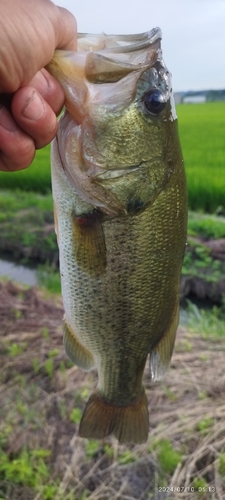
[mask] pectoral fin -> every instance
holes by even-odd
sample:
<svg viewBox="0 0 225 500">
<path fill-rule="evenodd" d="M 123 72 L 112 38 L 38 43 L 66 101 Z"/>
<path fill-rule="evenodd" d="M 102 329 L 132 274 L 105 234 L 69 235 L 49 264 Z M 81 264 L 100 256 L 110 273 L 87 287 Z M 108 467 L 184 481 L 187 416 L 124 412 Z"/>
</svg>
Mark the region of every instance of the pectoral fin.
<svg viewBox="0 0 225 500">
<path fill-rule="evenodd" d="M 74 242 L 76 250 L 76 255 L 77 263 L 81 269 L 91 275 L 99 275 L 103 273 L 106 267 L 106 250 L 104 234 L 100 218 L 100 214 L 94 212 L 78 216 L 72 215 L 73 219 L 73 224 Z"/>
<path fill-rule="evenodd" d="M 155 347 L 150 353 L 150 371 L 151 377 L 153 381 L 160 380 L 162 379 L 166 372 L 169 367 L 170 362 L 173 351 L 179 319 L 179 305 L 177 305 L 170 324 L 169 327 Z"/>
<path fill-rule="evenodd" d="M 64 323 L 64 345 L 66 353 L 69 358 L 75 365 L 84 370 L 87 371 L 91 370 L 95 365 L 94 359 L 92 355 L 79 341 L 75 335 L 67 325 L 68 324 Z"/>
</svg>

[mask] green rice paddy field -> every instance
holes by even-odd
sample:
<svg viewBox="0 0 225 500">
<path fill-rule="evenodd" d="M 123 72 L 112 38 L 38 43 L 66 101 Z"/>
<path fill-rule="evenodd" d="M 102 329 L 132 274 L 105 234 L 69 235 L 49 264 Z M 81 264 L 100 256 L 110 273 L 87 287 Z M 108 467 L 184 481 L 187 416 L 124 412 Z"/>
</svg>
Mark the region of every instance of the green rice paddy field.
<svg viewBox="0 0 225 500">
<path fill-rule="evenodd" d="M 189 203 L 190 210 L 201 210 L 207 212 L 214 212 L 220 206 L 225 206 L 225 102 L 211 102 L 213 103 L 195 104 L 184 104 L 177 106 L 180 134 L 188 181 Z M 45 193 L 51 189 L 49 147 L 38 152 L 31 168 L 15 173 L 0 173 L 0 187 L 12 189 L 18 188 Z"/>
</svg>

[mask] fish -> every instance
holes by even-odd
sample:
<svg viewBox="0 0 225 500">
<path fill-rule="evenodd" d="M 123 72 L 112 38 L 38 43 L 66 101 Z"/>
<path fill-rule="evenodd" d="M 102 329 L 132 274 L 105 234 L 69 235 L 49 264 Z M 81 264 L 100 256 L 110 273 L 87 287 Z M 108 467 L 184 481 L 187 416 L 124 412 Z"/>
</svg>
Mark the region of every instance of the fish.
<svg viewBox="0 0 225 500">
<path fill-rule="evenodd" d="M 158 27 L 147 32 L 133 35 L 78 34 L 78 52 L 57 50 L 46 69 L 61 83 L 65 96 L 65 111 L 59 120 L 57 135 L 53 142 L 51 156 L 52 185 L 56 233 L 58 242 L 63 303 L 65 312 L 63 325 L 65 351 L 72 362 L 83 370 L 98 369 L 98 382 L 86 405 L 79 425 L 79 437 L 102 439 L 112 434 L 121 443 L 144 443 L 148 439 L 149 429 L 148 403 L 142 379 L 148 357 L 151 382 L 159 380 L 165 375 L 171 360 L 179 318 L 179 282 L 186 241 L 187 221 L 187 187 L 170 75 L 162 56 L 161 44 L 162 34 Z"/>
</svg>

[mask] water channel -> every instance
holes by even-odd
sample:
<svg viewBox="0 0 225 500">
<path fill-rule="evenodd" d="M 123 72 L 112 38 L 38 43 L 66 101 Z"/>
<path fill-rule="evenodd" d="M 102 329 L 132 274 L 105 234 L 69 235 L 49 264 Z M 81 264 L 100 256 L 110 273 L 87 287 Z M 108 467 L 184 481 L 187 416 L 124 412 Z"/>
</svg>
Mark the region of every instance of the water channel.
<svg viewBox="0 0 225 500">
<path fill-rule="evenodd" d="M 26 266 L 17 264 L 14 262 L 3 259 L 0 259 L 0 278 L 6 278 L 15 281 L 20 284 L 32 286 L 39 285 L 38 275 L 38 271 L 34 268 L 33 269 Z M 184 308 L 180 308 L 180 323 L 183 327 L 187 324 L 188 318 L 188 313 Z"/>
<path fill-rule="evenodd" d="M 28 285 L 33 286 L 38 284 L 38 274 L 36 269 L 32 269 L 28 267 L 21 265 L 19 265 L 13 262 L 6 260 L 0 259 L 0 277 L 5 277 L 9 279 L 25 285 Z"/>
</svg>

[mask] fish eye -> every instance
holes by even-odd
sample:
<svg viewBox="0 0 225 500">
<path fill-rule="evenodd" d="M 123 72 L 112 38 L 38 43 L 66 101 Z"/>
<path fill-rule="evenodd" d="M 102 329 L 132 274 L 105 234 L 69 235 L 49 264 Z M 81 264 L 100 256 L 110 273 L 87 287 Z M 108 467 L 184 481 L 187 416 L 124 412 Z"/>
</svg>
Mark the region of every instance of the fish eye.
<svg viewBox="0 0 225 500">
<path fill-rule="evenodd" d="M 156 89 L 153 89 L 145 94 L 143 99 L 145 107 L 148 113 L 155 115 L 161 113 L 164 109 L 166 105 L 165 97 L 161 91 Z"/>
</svg>

